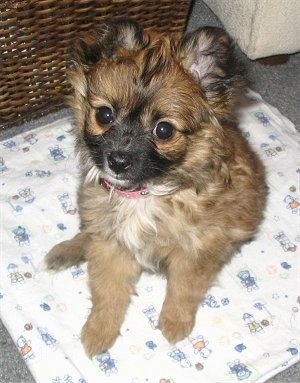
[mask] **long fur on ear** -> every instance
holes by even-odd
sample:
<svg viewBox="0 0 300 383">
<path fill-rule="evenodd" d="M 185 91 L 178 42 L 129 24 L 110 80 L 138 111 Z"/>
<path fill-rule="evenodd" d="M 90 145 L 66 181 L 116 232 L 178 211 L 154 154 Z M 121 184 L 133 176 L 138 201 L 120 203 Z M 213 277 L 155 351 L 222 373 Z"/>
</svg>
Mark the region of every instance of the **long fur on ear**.
<svg viewBox="0 0 300 383">
<path fill-rule="evenodd" d="M 234 52 L 234 45 L 232 40 L 224 30 L 214 27 L 204 27 L 184 37 L 177 47 L 177 53 L 184 68 L 192 74 L 204 91 L 209 102 L 217 114 L 220 112 L 225 113 L 235 106 L 238 101 L 241 91 L 245 87 L 245 82 L 240 64 L 236 58 Z"/>
<path fill-rule="evenodd" d="M 116 21 L 103 24 L 101 26 L 85 36 L 76 40 L 73 47 L 73 59 L 75 63 L 81 65 L 87 69 L 98 62 L 101 58 L 113 59 L 116 52 L 121 48 L 128 50 L 137 50 L 144 46 L 148 43 L 147 35 L 143 31 L 142 27 L 132 20 L 118 20 Z"/>
</svg>

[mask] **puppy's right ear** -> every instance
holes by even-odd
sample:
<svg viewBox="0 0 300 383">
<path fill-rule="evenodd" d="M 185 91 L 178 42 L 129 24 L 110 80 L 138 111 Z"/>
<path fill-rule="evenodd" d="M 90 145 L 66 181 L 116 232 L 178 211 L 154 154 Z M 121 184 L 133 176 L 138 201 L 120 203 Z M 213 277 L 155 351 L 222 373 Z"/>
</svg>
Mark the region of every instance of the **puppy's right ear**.
<svg viewBox="0 0 300 383">
<path fill-rule="evenodd" d="M 235 56 L 234 44 L 231 38 L 224 30 L 214 27 L 203 27 L 192 33 L 185 36 L 178 45 L 177 52 L 179 58 L 184 69 L 191 74 L 204 91 L 208 101 L 217 114 L 221 117 L 230 115 L 232 111 L 240 100 L 245 86 L 245 80 L 243 76 L 243 70 Z"/>
<path fill-rule="evenodd" d="M 149 41 L 149 37 L 144 32 L 141 26 L 132 20 L 120 20 L 104 24 L 95 30 L 83 37 L 76 40 L 73 49 L 73 62 L 85 69 L 87 69 L 94 65 L 102 59 L 105 58 L 109 60 L 113 60 L 119 50 L 122 49 L 135 51 L 140 49 L 146 45 Z"/>
</svg>

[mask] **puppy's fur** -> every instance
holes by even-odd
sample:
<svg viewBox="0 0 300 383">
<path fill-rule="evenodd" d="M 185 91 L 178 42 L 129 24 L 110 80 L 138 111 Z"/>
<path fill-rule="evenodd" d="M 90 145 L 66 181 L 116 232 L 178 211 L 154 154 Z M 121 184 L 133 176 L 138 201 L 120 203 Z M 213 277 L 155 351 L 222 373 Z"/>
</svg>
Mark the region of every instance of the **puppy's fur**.
<svg viewBox="0 0 300 383">
<path fill-rule="evenodd" d="M 198 306 L 216 275 L 242 243 L 253 237 L 263 216 L 266 194 L 263 166 L 239 131 L 234 115 L 236 105 L 243 92 L 244 82 L 234 58 L 232 41 L 224 31 L 214 28 L 203 28 L 179 40 L 153 32 L 146 32 L 133 21 L 108 23 L 78 42 L 75 47 L 74 68 L 71 77 L 73 92 L 72 104 L 76 119 L 74 131 L 82 166 L 82 181 L 79 192 L 79 204 L 81 219 L 80 233 L 73 238 L 54 247 L 46 257 L 47 268 L 57 270 L 87 261 L 93 308 L 82 332 L 82 341 L 88 355 L 92 356 L 111 347 L 117 338 L 136 283 L 143 270 L 165 273 L 167 280 L 166 297 L 160 314 L 159 325 L 164 336 L 173 343 L 189 335 L 193 327 Z M 127 198 L 131 190 L 146 189 L 147 193 L 139 198 Z"/>
</svg>

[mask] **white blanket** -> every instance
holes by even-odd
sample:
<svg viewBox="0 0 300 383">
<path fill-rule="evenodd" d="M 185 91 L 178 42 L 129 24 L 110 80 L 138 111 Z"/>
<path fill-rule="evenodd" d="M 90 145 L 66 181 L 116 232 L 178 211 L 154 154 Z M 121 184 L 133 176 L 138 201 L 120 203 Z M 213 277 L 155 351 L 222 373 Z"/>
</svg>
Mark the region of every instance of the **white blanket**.
<svg viewBox="0 0 300 383">
<path fill-rule="evenodd" d="M 163 337 L 157 327 L 157 321 L 164 297 L 166 284 L 163 278 L 144 274 L 137 285 L 138 296 L 133 297 L 119 338 L 109 351 L 90 360 L 86 356 L 80 342 L 80 332 L 91 308 L 85 265 L 56 274 L 41 272 L 38 267 L 46 253 L 54 244 L 70 238 L 77 233 L 79 224 L 76 191 L 78 179 L 78 167 L 73 151 L 73 138 L 69 133 L 70 121 L 65 119 L 1 142 L 1 275 L 0 298 L 2 319 L 37 382 L 44 383 L 93 383 L 97 382 L 122 383 L 159 383 L 262 382 L 299 360 L 299 306 L 300 300 L 299 281 L 300 229 L 300 137 L 292 123 L 252 92 L 251 97 L 258 99 L 241 112 L 241 128 L 265 163 L 270 191 L 265 220 L 256 239 L 242 248 L 225 268 L 199 308 L 196 325 L 190 337 L 172 346 Z"/>
</svg>

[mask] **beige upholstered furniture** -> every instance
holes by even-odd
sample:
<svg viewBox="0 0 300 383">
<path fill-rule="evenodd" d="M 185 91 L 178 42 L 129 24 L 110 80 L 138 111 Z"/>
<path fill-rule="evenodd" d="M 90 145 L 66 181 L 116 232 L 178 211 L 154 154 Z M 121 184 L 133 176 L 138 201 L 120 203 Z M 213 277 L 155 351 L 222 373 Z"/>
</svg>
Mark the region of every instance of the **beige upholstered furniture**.
<svg viewBox="0 0 300 383">
<path fill-rule="evenodd" d="M 294 53 L 300 50 L 300 0 L 203 0 L 221 21 L 228 32 L 237 42 L 242 51 L 251 59 L 255 59 L 277 55 L 288 54 Z"/>
</svg>

